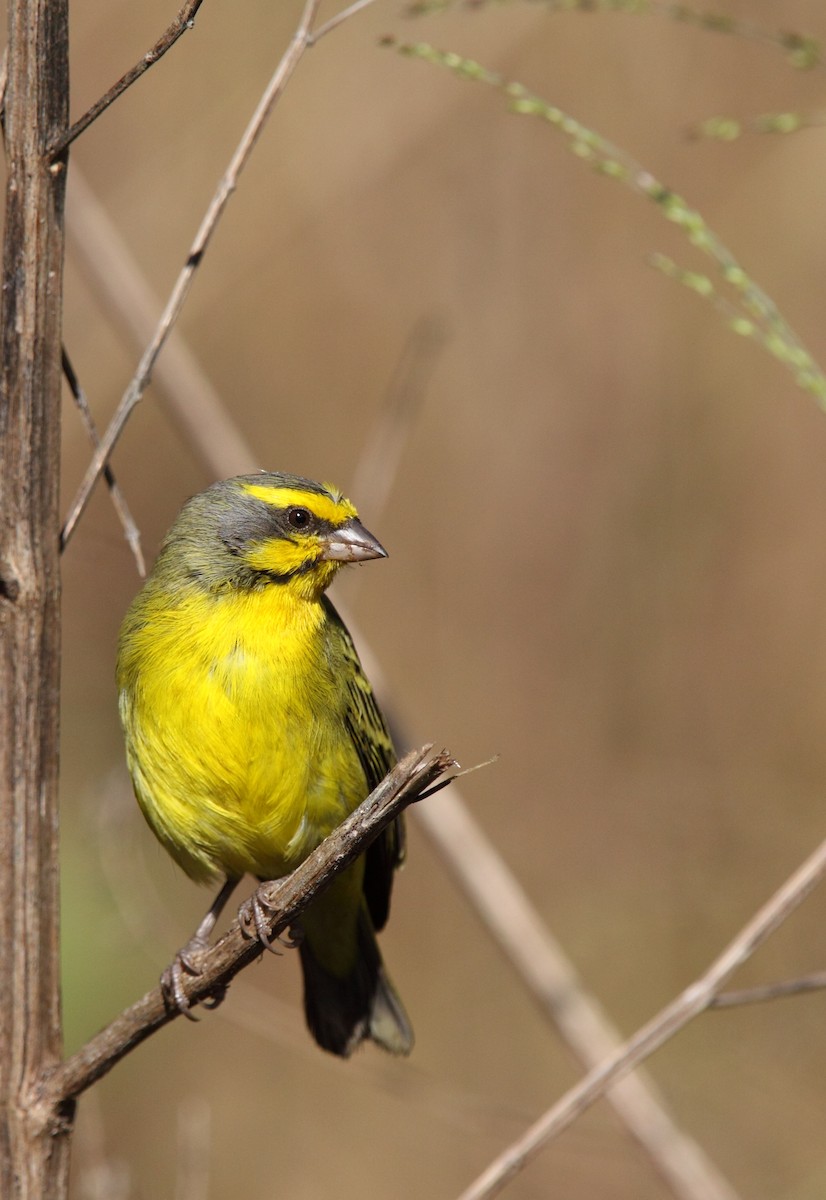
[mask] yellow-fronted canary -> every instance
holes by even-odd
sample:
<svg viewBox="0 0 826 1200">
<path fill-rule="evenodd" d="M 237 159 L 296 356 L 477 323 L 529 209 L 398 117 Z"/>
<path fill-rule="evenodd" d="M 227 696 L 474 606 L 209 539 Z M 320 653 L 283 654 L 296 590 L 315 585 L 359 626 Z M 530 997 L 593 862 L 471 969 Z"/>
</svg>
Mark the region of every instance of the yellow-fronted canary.
<svg viewBox="0 0 826 1200">
<path fill-rule="evenodd" d="M 291 872 L 361 801 L 396 762 L 391 740 L 348 631 L 325 592 L 342 565 L 386 556 L 381 544 L 364 528 L 353 505 L 335 488 L 283 473 L 262 473 L 223 480 L 187 501 L 163 543 L 157 562 L 125 618 L 120 635 L 117 677 L 128 764 L 138 802 L 152 830 L 180 866 L 197 882 L 224 878 L 221 903 L 244 874 L 268 881 Z M 386 923 L 394 872 L 403 854 L 403 826 L 398 820 L 303 913 L 300 944 L 306 1018 L 315 1039 L 327 1050 L 346 1057 L 366 1037 L 394 1053 L 409 1053 L 414 1038 L 405 1011 L 384 969 L 374 933 Z M 205 944 L 219 911 L 217 902 L 177 961 L 186 965 L 194 950 Z"/>
</svg>

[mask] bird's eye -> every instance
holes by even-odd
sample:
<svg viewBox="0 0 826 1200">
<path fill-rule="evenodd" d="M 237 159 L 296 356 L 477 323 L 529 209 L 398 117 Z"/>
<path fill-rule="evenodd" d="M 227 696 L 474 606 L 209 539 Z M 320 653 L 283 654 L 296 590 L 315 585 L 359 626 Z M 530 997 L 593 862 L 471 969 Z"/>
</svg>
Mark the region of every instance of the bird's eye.
<svg viewBox="0 0 826 1200">
<path fill-rule="evenodd" d="M 287 521 L 291 528 L 298 530 L 303 530 L 307 528 L 311 522 L 312 516 L 309 510 L 303 507 L 292 507 L 287 510 Z"/>
</svg>

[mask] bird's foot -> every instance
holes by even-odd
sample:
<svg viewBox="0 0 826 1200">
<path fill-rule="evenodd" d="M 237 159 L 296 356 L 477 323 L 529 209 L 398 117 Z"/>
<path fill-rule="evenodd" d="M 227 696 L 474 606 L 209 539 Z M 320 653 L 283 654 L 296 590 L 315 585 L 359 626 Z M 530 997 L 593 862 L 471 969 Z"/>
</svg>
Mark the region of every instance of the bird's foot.
<svg viewBox="0 0 826 1200">
<path fill-rule="evenodd" d="M 275 954 L 282 953 L 278 947 L 295 948 L 300 942 L 303 934 L 299 926 L 293 924 L 285 934 L 272 937 L 267 920 L 277 911 L 262 893 L 266 884 L 262 884 L 239 908 L 238 913 L 239 924 L 242 934 L 249 939 L 257 939 L 266 949 Z"/>
<path fill-rule="evenodd" d="M 210 947 L 208 938 L 195 935 L 176 954 L 172 963 L 162 972 L 160 985 L 167 1007 L 183 1015 L 190 1020 L 197 1022 L 198 1018 L 192 1011 L 191 1004 L 185 992 L 183 983 L 186 976 L 196 977 L 202 975 L 202 959 Z M 214 1009 L 223 1001 L 227 988 L 220 988 L 201 1001 L 204 1007 Z"/>
</svg>

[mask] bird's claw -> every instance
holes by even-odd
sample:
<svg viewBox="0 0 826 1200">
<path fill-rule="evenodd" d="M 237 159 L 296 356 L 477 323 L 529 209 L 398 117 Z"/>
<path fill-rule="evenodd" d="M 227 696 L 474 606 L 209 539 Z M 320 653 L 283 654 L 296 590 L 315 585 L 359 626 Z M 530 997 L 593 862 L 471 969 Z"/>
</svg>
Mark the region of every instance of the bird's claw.
<svg viewBox="0 0 826 1200">
<path fill-rule="evenodd" d="M 304 939 L 304 931 L 300 924 L 296 922 L 289 927 L 286 934 L 279 936 L 279 940 L 284 947 L 290 949 L 298 948 L 302 943 Z"/>
<path fill-rule="evenodd" d="M 257 939 L 268 950 L 277 955 L 282 954 L 279 945 L 289 949 L 294 948 L 300 943 L 303 933 L 297 925 L 291 926 L 286 934 L 272 937 L 269 929 L 268 920 L 276 911 L 262 893 L 261 886 L 239 907 L 238 914 L 239 924 L 242 934 L 250 940 Z"/>
<path fill-rule="evenodd" d="M 190 1003 L 183 989 L 183 980 L 186 969 L 182 955 L 178 953 L 171 964 L 165 968 L 161 976 L 160 985 L 166 1007 L 170 1010 L 175 1011 L 192 1021 L 198 1021 L 198 1017 L 192 1012 Z"/>
<path fill-rule="evenodd" d="M 250 940 L 257 939 L 268 950 L 276 954 L 280 954 L 280 950 L 273 944 L 275 939 L 271 937 L 267 924 L 267 917 L 272 915 L 273 910 L 260 894 L 261 889 L 257 888 L 250 898 L 243 902 L 238 911 L 239 926 L 243 935 Z"/>
<path fill-rule="evenodd" d="M 160 981 L 161 990 L 167 1007 L 196 1022 L 200 1019 L 193 1013 L 191 1004 L 185 992 L 183 984 L 185 976 L 197 977 L 202 974 L 201 960 L 209 947 L 208 941 L 194 936 L 175 956 L 172 963 L 163 971 Z M 211 1009 L 217 1008 L 226 995 L 226 987 L 220 987 L 200 1001 L 204 1007 Z"/>
</svg>

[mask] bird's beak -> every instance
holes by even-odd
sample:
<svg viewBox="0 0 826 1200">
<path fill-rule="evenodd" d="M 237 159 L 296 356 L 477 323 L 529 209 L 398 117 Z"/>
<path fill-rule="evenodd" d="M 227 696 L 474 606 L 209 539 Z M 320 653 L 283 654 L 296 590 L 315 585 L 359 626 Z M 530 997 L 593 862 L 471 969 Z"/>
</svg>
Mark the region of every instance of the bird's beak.
<svg viewBox="0 0 826 1200">
<path fill-rule="evenodd" d="M 351 519 L 327 535 L 323 540 L 323 551 L 320 557 L 322 561 L 335 561 L 345 563 L 362 561 L 376 558 L 387 557 L 387 552 L 373 535 L 356 519 Z"/>
</svg>

